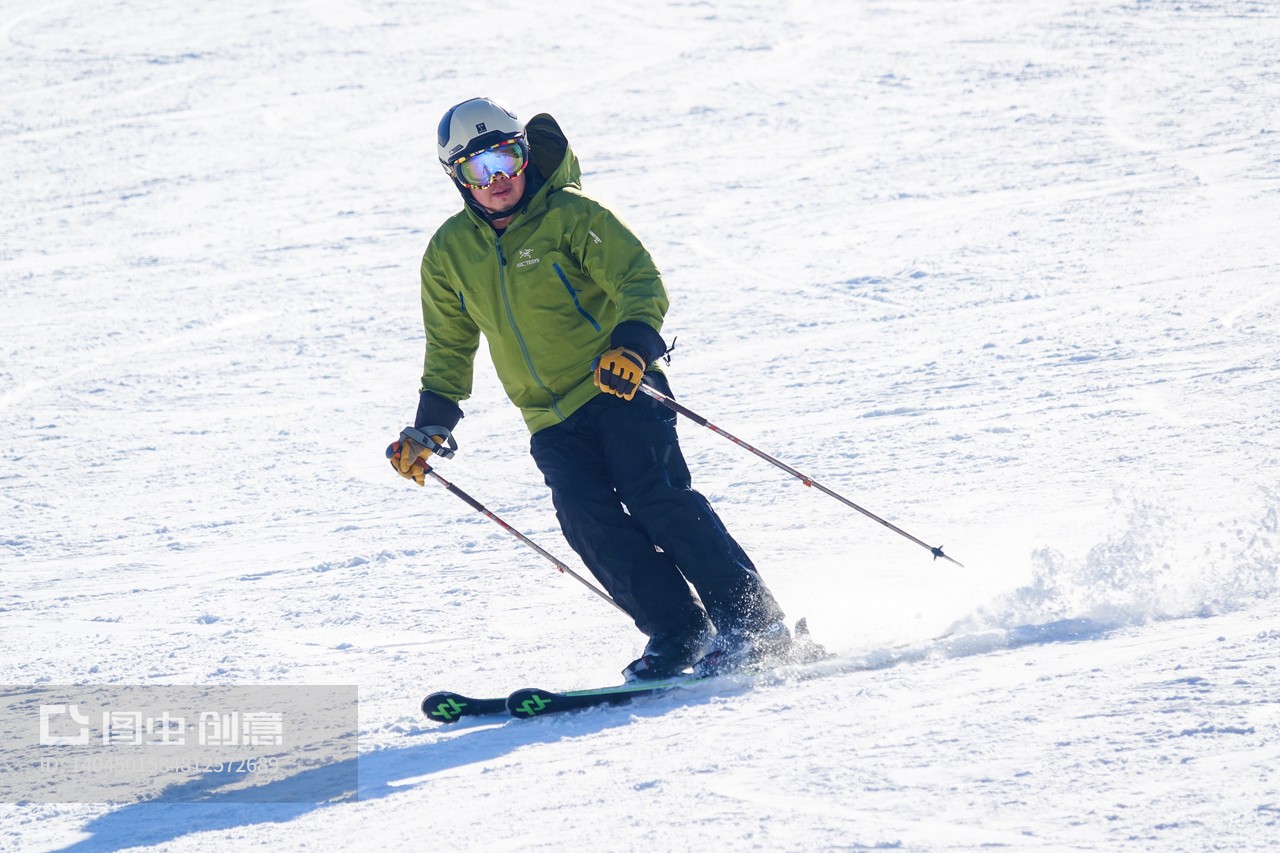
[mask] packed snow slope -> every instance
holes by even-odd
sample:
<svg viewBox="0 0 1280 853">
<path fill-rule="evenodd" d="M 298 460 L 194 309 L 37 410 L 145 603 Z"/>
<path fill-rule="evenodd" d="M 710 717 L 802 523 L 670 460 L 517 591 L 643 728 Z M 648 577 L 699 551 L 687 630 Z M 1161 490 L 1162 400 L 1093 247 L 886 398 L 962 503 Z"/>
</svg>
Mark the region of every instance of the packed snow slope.
<svg viewBox="0 0 1280 853">
<path fill-rule="evenodd" d="M 8 850 L 481 849 L 577 844 L 587 848 L 1262 850 L 1280 838 L 1280 287 L 1280 9 L 1263 1 L 944 0 L 414 3 L 393 1 L 0 3 L 0 684 L 359 685 L 359 801 L 255 806 L 209 789 L 144 804 L 2 804 L 0 847 Z M 679 339 L 669 373 L 684 404 L 965 563 L 958 569 L 690 422 L 680 428 L 694 475 L 794 618 L 869 671 L 546 719 L 433 727 L 416 710 L 424 693 L 445 687 L 475 694 L 612 683 L 643 640 L 616 612 L 432 482 L 420 490 L 390 472 L 382 449 L 413 416 L 422 348 L 416 269 L 429 235 L 459 201 L 434 159 L 434 127 L 444 108 L 479 93 L 558 118 L 583 162 L 585 188 L 623 213 L 657 258 L 674 299 L 664 334 Z M 574 567 L 515 413 L 483 360 L 447 476 Z"/>
</svg>

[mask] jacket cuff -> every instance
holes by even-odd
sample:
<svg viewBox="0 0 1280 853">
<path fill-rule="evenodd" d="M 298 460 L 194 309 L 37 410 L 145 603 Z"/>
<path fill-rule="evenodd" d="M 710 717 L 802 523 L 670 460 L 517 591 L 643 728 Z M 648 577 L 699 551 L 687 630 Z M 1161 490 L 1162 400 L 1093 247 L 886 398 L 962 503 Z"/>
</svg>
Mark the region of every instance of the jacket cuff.
<svg viewBox="0 0 1280 853">
<path fill-rule="evenodd" d="M 641 354 L 645 360 L 646 367 L 654 362 L 668 350 L 665 342 L 658 332 L 642 321 L 628 320 L 618 324 L 611 333 L 610 342 L 611 347 L 625 347 Z"/>
<path fill-rule="evenodd" d="M 421 391 L 414 423 L 415 428 L 440 425 L 452 431 L 458 422 L 464 416 L 462 410 L 453 402 L 431 391 Z"/>
</svg>

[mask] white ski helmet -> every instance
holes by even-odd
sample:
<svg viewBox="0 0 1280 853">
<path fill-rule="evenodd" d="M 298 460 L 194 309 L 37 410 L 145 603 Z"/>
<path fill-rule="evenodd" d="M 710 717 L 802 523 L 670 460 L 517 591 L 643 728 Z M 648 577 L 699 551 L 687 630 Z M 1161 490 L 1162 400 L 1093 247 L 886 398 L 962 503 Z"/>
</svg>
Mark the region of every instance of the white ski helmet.
<svg viewBox="0 0 1280 853">
<path fill-rule="evenodd" d="M 449 109 L 439 123 L 437 139 L 439 161 L 446 172 L 452 176 L 454 172 L 452 164 L 464 157 L 509 139 L 524 139 L 525 128 L 514 113 L 489 98 L 477 97 L 462 102 Z"/>
</svg>

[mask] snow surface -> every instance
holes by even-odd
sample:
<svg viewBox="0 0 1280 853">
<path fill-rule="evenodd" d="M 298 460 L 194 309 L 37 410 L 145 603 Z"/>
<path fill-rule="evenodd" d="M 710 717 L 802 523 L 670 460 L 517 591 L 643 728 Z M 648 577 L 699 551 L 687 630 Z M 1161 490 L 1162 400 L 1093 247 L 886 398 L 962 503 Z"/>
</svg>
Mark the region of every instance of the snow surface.
<svg viewBox="0 0 1280 853">
<path fill-rule="evenodd" d="M 359 801 L 328 805 L 238 804 L 212 787 L 201 803 L 0 805 L 0 847 L 7 850 L 484 849 L 576 844 L 586 848 L 1180 850 L 1273 848 L 1280 837 L 1280 392 L 1280 9 L 1266 0 L 933 0 L 489 3 L 330 2 L 0 2 L 0 276 L 0 684 L 360 685 Z M 552 719 L 433 727 L 417 714 L 420 696 L 442 687 L 478 694 L 611 683 L 642 642 L 617 613 L 433 483 L 420 492 L 389 472 L 382 450 L 413 414 L 422 343 L 415 275 L 427 237 L 459 201 L 434 162 L 433 129 L 445 107 L 478 93 L 557 116 L 585 166 L 585 186 L 630 220 L 664 269 L 674 300 L 665 332 L 680 339 L 670 374 L 684 404 L 964 562 L 957 569 L 689 422 L 681 430 L 695 476 L 789 609 L 831 647 L 876 669 L 744 692 L 702 693 Z M 484 363 L 446 476 L 569 562 L 519 421 Z M 897 658 L 894 646 L 957 632 Z"/>
</svg>

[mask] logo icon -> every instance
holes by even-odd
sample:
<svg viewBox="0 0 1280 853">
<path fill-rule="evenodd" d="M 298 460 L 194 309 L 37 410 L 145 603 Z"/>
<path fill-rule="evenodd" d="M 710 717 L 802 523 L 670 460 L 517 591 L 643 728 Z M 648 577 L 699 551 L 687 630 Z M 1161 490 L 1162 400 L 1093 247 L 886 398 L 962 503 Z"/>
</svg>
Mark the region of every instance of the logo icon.
<svg viewBox="0 0 1280 853">
<path fill-rule="evenodd" d="M 476 129 L 477 133 L 482 133 L 486 132 L 487 128 L 486 123 L 481 122 L 476 124 Z"/>
<path fill-rule="evenodd" d="M 551 703 L 536 694 L 534 694 L 527 699 L 514 709 L 527 716 L 534 716 L 540 713 L 548 707 Z"/>
<path fill-rule="evenodd" d="M 447 722 L 455 719 L 461 715 L 462 710 L 466 707 L 466 703 L 460 703 L 450 697 L 446 702 L 442 702 L 431 714 Z"/>
<path fill-rule="evenodd" d="M 39 742 L 40 746 L 61 745 L 88 745 L 90 735 L 88 715 L 79 714 L 78 705 L 69 705 L 56 704 L 40 706 L 39 729 Z M 66 715 L 77 725 L 77 733 L 73 735 L 53 734 L 52 719 Z"/>
</svg>

